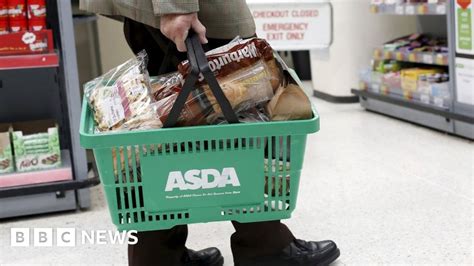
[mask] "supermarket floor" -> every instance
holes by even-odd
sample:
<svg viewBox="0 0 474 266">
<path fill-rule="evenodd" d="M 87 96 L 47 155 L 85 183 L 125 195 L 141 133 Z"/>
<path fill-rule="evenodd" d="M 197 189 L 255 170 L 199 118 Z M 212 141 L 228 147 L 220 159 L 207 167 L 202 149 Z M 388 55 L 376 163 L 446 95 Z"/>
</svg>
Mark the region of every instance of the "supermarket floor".
<svg viewBox="0 0 474 266">
<path fill-rule="evenodd" d="M 473 212 L 474 145 L 469 141 L 365 111 L 356 104 L 336 105 L 318 100 L 314 101 L 321 115 L 321 131 L 309 137 L 298 205 L 292 220 L 286 221 L 297 237 L 307 239 L 334 239 L 342 250 L 337 265 L 354 264 L 461 264 L 472 265 L 473 245 Z M 90 210 L 16 219 L 0 223 L 0 264 L 60 264 L 64 265 L 79 264 L 126 264 L 126 247 L 122 245 L 79 245 L 75 247 L 39 248 L 12 248 L 9 243 L 11 227 L 74 227 L 78 230 L 112 229 L 101 189 L 97 187 L 92 189 L 93 205 Z M 229 223 L 210 223 L 190 226 L 189 248 L 199 249 L 209 246 L 218 246 L 223 252 L 227 265 L 232 265 L 229 237 L 234 230 Z"/>
</svg>

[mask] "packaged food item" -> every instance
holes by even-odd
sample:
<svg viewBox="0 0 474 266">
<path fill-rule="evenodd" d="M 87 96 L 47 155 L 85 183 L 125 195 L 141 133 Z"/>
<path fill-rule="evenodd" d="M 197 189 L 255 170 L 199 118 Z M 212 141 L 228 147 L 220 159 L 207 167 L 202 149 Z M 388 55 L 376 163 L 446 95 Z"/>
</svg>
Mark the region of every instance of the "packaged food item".
<svg viewBox="0 0 474 266">
<path fill-rule="evenodd" d="M 431 69 L 413 68 L 409 68 L 407 69 L 402 69 L 401 72 L 401 86 L 405 96 L 407 96 L 407 94 L 410 99 L 410 94 L 418 90 L 418 82 L 420 75 L 434 74 L 442 72 L 442 70 L 438 69 Z"/>
<path fill-rule="evenodd" d="M 266 64 L 261 60 L 250 67 L 246 68 L 220 79 L 219 82 L 226 97 L 229 101 L 234 111 L 238 113 L 238 112 L 252 108 L 261 103 L 272 99 L 273 95 L 273 90 L 271 82 L 270 83 L 271 75 Z M 204 85 L 203 90 L 209 103 L 212 107 L 213 115 L 208 116 L 208 122 L 212 123 L 212 121 L 222 114 L 221 108 L 208 85 Z"/>
<path fill-rule="evenodd" d="M 292 120 L 309 119 L 312 117 L 312 113 L 311 104 L 307 96 L 304 92 L 298 85 L 294 84 L 290 84 L 286 87 L 280 87 L 277 91 L 275 95 L 267 105 L 267 110 L 269 114 L 270 119 L 273 121 Z"/>
<path fill-rule="evenodd" d="M 40 30 L 42 31 L 28 32 L 18 32 L 0 35 L 0 55 L 23 54 L 39 53 L 43 53 L 54 50 L 53 38 L 51 30 Z"/>
<path fill-rule="evenodd" d="M 46 29 L 46 4 L 45 0 L 27 0 L 28 22 L 28 29 L 31 31 L 38 31 L 44 29 Z"/>
<path fill-rule="evenodd" d="M 14 169 L 13 155 L 12 150 L 10 138 L 10 131 L 11 125 L 7 124 L 0 124 L 0 174 L 12 172 Z"/>
<path fill-rule="evenodd" d="M 264 106 L 263 105 L 259 105 L 259 106 L 254 107 L 237 114 L 238 118 L 239 118 L 239 122 L 244 123 L 266 122 L 270 121 L 270 120 Z M 214 122 L 214 124 L 219 125 L 224 124 L 228 124 L 224 117 L 218 117 Z"/>
<path fill-rule="evenodd" d="M 122 130 L 151 129 L 161 128 L 162 124 L 155 111 L 150 94 L 150 83 L 148 73 L 146 70 L 146 52 L 142 51 L 136 57 L 129 60 L 123 64 L 111 70 L 102 76 L 95 79 L 85 84 L 85 95 L 94 113 L 94 117 L 99 131 Z"/>
<path fill-rule="evenodd" d="M 237 113 L 251 108 L 263 102 L 270 100 L 273 95 L 273 90 L 270 81 L 268 69 L 264 62 L 260 61 L 249 67 L 237 71 L 222 78 L 218 81 L 226 97 L 229 101 L 233 109 Z M 208 124 L 212 124 L 218 117 L 222 116 L 222 111 L 210 88 L 207 84 L 201 84 L 201 86 L 193 91 L 186 101 L 184 108 L 178 120 L 177 126 L 187 126 Z M 177 80 L 180 78 L 168 83 L 166 81 L 159 89 L 155 90 L 154 96 L 158 115 L 163 123 L 167 118 L 176 99 L 178 94 L 181 90 L 181 84 Z"/>
<path fill-rule="evenodd" d="M 47 169 L 61 166 L 61 153 L 59 140 L 58 127 L 54 121 L 48 120 L 40 120 L 38 121 L 33 121 L 13 123 L 12 126 L 12 139 L 14 150 L 15 162 L 17 171 L 22 172 L 27 171 Z"/>
<path fill-rule="evenodd" d="M 17 32 L 26 31 L 28 27 L 27 18 L 26 7 L 25 0 L 7 0 L 8 15 L 10 31 L 13 32 Z"/>
<path fill-rule="evenodd" d="M 282 76 L 282 74 L 275 60 L 274 52 L 270 45 L 263 39 L 255 38 L 243 40 L 238 39 L 224 46 L 210 51 L 206 54 L 211 72 L 212 70 L 218 81 L 223 78 L 239 70 L 243 70 L 263 60 L 266 65 L 269 72 L 270 81 L 274 90 L 278 89 Z M 189 71 L 189 61 L 185 60 L 178 65 L 179 72 L 185 77 Z"/>
<path fill-rule="evenodd" d="M 8 13 L 8 9 L 7 0 L 0 0 L 0 35 L 1 35 L 9 33 Z"/>
</svg>

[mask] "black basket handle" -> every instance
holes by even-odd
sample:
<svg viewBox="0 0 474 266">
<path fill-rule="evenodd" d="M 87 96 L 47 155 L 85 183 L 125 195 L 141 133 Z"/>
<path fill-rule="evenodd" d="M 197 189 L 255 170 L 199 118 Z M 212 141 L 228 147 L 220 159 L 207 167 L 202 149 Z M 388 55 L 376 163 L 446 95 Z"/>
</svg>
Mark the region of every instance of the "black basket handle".
<svg viewBox="0 0 474 266">
<path fill-rule="evenodd" d="M 226 97 L 221 87 L 217 81 L 213 73 L 210 69 L 206 56 L 197 34 L 191 30 L 186 40 L 187 54 L 190 66 L 190 72 L 187 76 L 181 91 L 180 91 L 176 100 L 165 122 L 163 127 L 167 128 L 175 126 L 182 111 L 189 95 L 194 88 L 201 72 L 208 84 L 217 101 L 220 106 L 224 116 L 228 123 L 239 123 L 238 117 L 233 110 L 229 101 Z"/>
</svg>

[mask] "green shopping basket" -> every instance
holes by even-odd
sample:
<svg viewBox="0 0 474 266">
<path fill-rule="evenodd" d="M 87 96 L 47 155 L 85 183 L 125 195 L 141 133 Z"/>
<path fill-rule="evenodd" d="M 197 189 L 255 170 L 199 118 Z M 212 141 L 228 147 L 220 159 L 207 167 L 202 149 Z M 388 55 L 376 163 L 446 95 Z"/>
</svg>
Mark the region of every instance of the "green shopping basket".
<svg viewBox="0 0 474 266">
<path fill-rule="evenodd" d="M 85 148 L 93 149 L 98 170 L 104 189 L 111 217 L 118 230 L 135 230 L 142 231 L 168 229 L 176 225 L 231 220 L 242 222 L 250 222 L 274 220 L 289 218 L 296 205 L 298 191 L 307 135 L 319 131 L 319 116 L 313 108 L 313 119 L 276 122 L 216 125 L 159 129 L 155 130 L 103 133 L 96 133 L 92 111 L 84 97 L 81 119 L 80 134 L 81 145 Z M 217 82 L 208 68 L 206 59 L 199 42 L 187 41 L 188 55 L 193 71 L 186 79 L 183 89 L 171 111 L 165 126 L 173 125 L 182 110 L 183 100 L 180 104 L 180 97 L 185 100 L 201 71 L 211 87 Z M 233 123 L 235 118 L 229 103 L 218 86 L 213 91 L 227 120 Z M 289 70 L 295 82 L 300 83 L 295 73 Z"/>
</svg>

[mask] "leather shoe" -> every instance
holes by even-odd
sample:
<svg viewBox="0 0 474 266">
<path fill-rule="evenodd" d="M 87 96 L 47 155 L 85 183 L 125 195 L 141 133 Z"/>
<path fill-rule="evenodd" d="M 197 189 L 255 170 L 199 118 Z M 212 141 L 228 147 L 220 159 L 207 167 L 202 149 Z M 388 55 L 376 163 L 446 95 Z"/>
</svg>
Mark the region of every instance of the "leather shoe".
<svg viewBox="0 0 474 266">
<path fill-rule="evenodd" d="M 329 240 L 317 242 L 300 240 L 294 240 L 292 243 L 277 254 L 270 256 L 260 257 L 252 259 L 248 261 L 242 261 L 237 265 L 244 266 L 251 266 L 255 265 L 264 266 L 288 266 L 292 265 L 319 266 L 327 266 L 336 260 L 339 256 L 340 252 L 335 243 Z"/>
<path fill-rule="evenodd" d="M 224 259 L 220 252 L 218 248 L 209 248 L 197 251 L 189 249 L 186 250 L 182 260 L 182 264 L 186 266 L 222 266 L 224 262 Z"/>
</svg>

